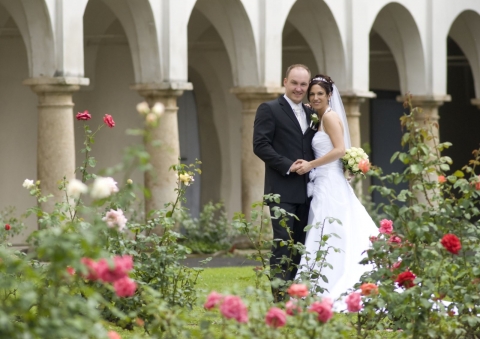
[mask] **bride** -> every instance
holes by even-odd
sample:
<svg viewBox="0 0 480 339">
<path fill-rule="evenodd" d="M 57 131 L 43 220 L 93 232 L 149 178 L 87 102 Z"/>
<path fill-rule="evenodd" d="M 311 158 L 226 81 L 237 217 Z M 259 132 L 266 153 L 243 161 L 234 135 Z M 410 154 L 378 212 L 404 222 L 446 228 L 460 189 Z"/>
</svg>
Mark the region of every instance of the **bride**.
<svg viewBox="0 0 480 339">
<path fill-rule="evenodd" d="M 327 278 L 328 283 L 319 277 L 311 278 L 312 285 L 326 289 L 322 295 L 336 299 L 356 283 L 364 272 L 368 271 L 369 267 L 359 264 L 363 252 L 369 248 L 369 237 L 378 234 L 378 228 L 356 196 L 350 185 L 344 176 L 341 158 L 345 154 L 345 150 L 351 147 L 347 120 L 341 99 L 337 89 L 330 77 L 323 75 L 317 75 L 310 81 L 307 93 L 311 107 L 316 111 L 320 121 L 319 128 L 312 141 L 312 147 L 316 158 L 312 161 L 298 160 L 299 168 L 296 173 L 303 174 L 310 172 L 310 186 L 313 186 L 313 196 L 309 211 L 308 224 L 314 226 L 307 231 L 305 245 L 307 254 L 302 257 L 296 279 L 301 279 L 301 274 L 314 271 L 318 271 Z M 328 239 L 327 244 L 330 249 L 326 255 L 325 262 L 331 264 L 334 268 L 324 267 L 322 260 L 316 261 L 322 235 L 326 235 L 336 233 L 339 238 L 333 236 Z M 340 220 L 341 224 L 336 222 L 330 223 L 328 218 L 335 218 Z M 336 252 L 330 248 L 341 249 Z"/>
</svg>

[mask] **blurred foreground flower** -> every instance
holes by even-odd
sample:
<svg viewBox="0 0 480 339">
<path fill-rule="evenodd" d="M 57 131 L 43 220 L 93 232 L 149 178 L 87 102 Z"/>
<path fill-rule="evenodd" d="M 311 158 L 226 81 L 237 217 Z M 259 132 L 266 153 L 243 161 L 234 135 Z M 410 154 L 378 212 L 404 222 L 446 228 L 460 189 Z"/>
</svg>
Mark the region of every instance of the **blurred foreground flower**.
<svg viewBox="0 0 480 339">
<path fill-rule="evenodd" d="M 117 186 L 117 182 L 115 182 L 113 178 L 109 177 L 97 177 L 94 182 L 90 193 L 92 198 L 95 199 L 101 199 L 109 197 L 112 193 L 115 193 L 119 191 Z"/>
</svg>

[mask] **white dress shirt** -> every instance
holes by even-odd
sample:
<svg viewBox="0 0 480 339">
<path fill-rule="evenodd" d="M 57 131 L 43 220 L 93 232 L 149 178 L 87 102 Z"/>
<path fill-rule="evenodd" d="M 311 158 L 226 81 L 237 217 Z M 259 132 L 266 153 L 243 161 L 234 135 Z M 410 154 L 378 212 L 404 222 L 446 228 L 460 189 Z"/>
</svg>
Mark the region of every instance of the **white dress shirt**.
<svg viewBox="0 0 480 339">
<path fill-rule="evenodd" d="M 289 98 L 285 95 L 284 96 L 284 97 L 287 101 L 291 107 L 300 125 L 303 134 L 307 129 L 307 123 L 305 111 L 304 111 L 302 103 L 297 104 L 295 103 Z"/>
</svg>

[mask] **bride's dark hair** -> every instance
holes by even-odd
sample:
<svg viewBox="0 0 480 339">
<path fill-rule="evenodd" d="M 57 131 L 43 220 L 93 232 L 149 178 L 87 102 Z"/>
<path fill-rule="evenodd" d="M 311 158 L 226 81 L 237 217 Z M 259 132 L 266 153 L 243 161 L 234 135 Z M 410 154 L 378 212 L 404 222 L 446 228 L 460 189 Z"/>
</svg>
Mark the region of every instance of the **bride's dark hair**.
<svg viewBox="0 0 480 339">
<path fill-rule="evenodd" d="M 333 86 L 334 82 L 333 81 L 329 76 L 321 74 L 317 74 L 311 79 L 308 87 L 307 94 L 308 96 L 310 93 L 310 91 L 313 85 L 318 85 L 322 87 L 325 91 L 327 95 L 327 96 L 331 93 L 333 92 Z"/>
</svg>

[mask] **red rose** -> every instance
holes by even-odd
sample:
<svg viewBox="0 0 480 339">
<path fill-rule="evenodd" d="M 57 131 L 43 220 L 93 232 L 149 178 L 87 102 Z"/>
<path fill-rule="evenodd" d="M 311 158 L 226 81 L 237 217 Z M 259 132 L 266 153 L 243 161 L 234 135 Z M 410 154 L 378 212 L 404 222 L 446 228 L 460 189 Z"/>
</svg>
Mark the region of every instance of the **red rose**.
<svg viewBox="0 0 480 339">
<path fill-rule="evenodd" d="M 11 226 L 8 224 L 5 225 L 5 230 L 8 231 L 11 229 Z"/>
<path fill-rule="evenodd" d="M 103 119 L 104 122 L 108 127 L 113 128 L 115 125 L 115 123 L 111 115 L 107 114 L 106 113 Z"/>
<path fill-rule="evenodd" d="M 79 120 L 90 120 L 91 118 L 91 114 L 89 114 L 88 110 L 83 111 L 85 112 L 78 112 L 76 116 L 76 119 Z"/>
<path fill-rule="evenodd" d="M 453 254 L 458 254 L 461 248 L 461 244 L 459 239 L 458 238 L 458 237 L 453 234 L 447 234 L 442 238 L 441 243 L 447 251 L 448 251 Z"/>
<path fill-rule="evenodd" d="M 413 273 L 409 271 L 405 271 L 405 272 L 400 273 L 397 277 L 395 281 L 400 287 L 410 288 L 416 285 L 413 282 L 416 277 Z"/>
</svg>

